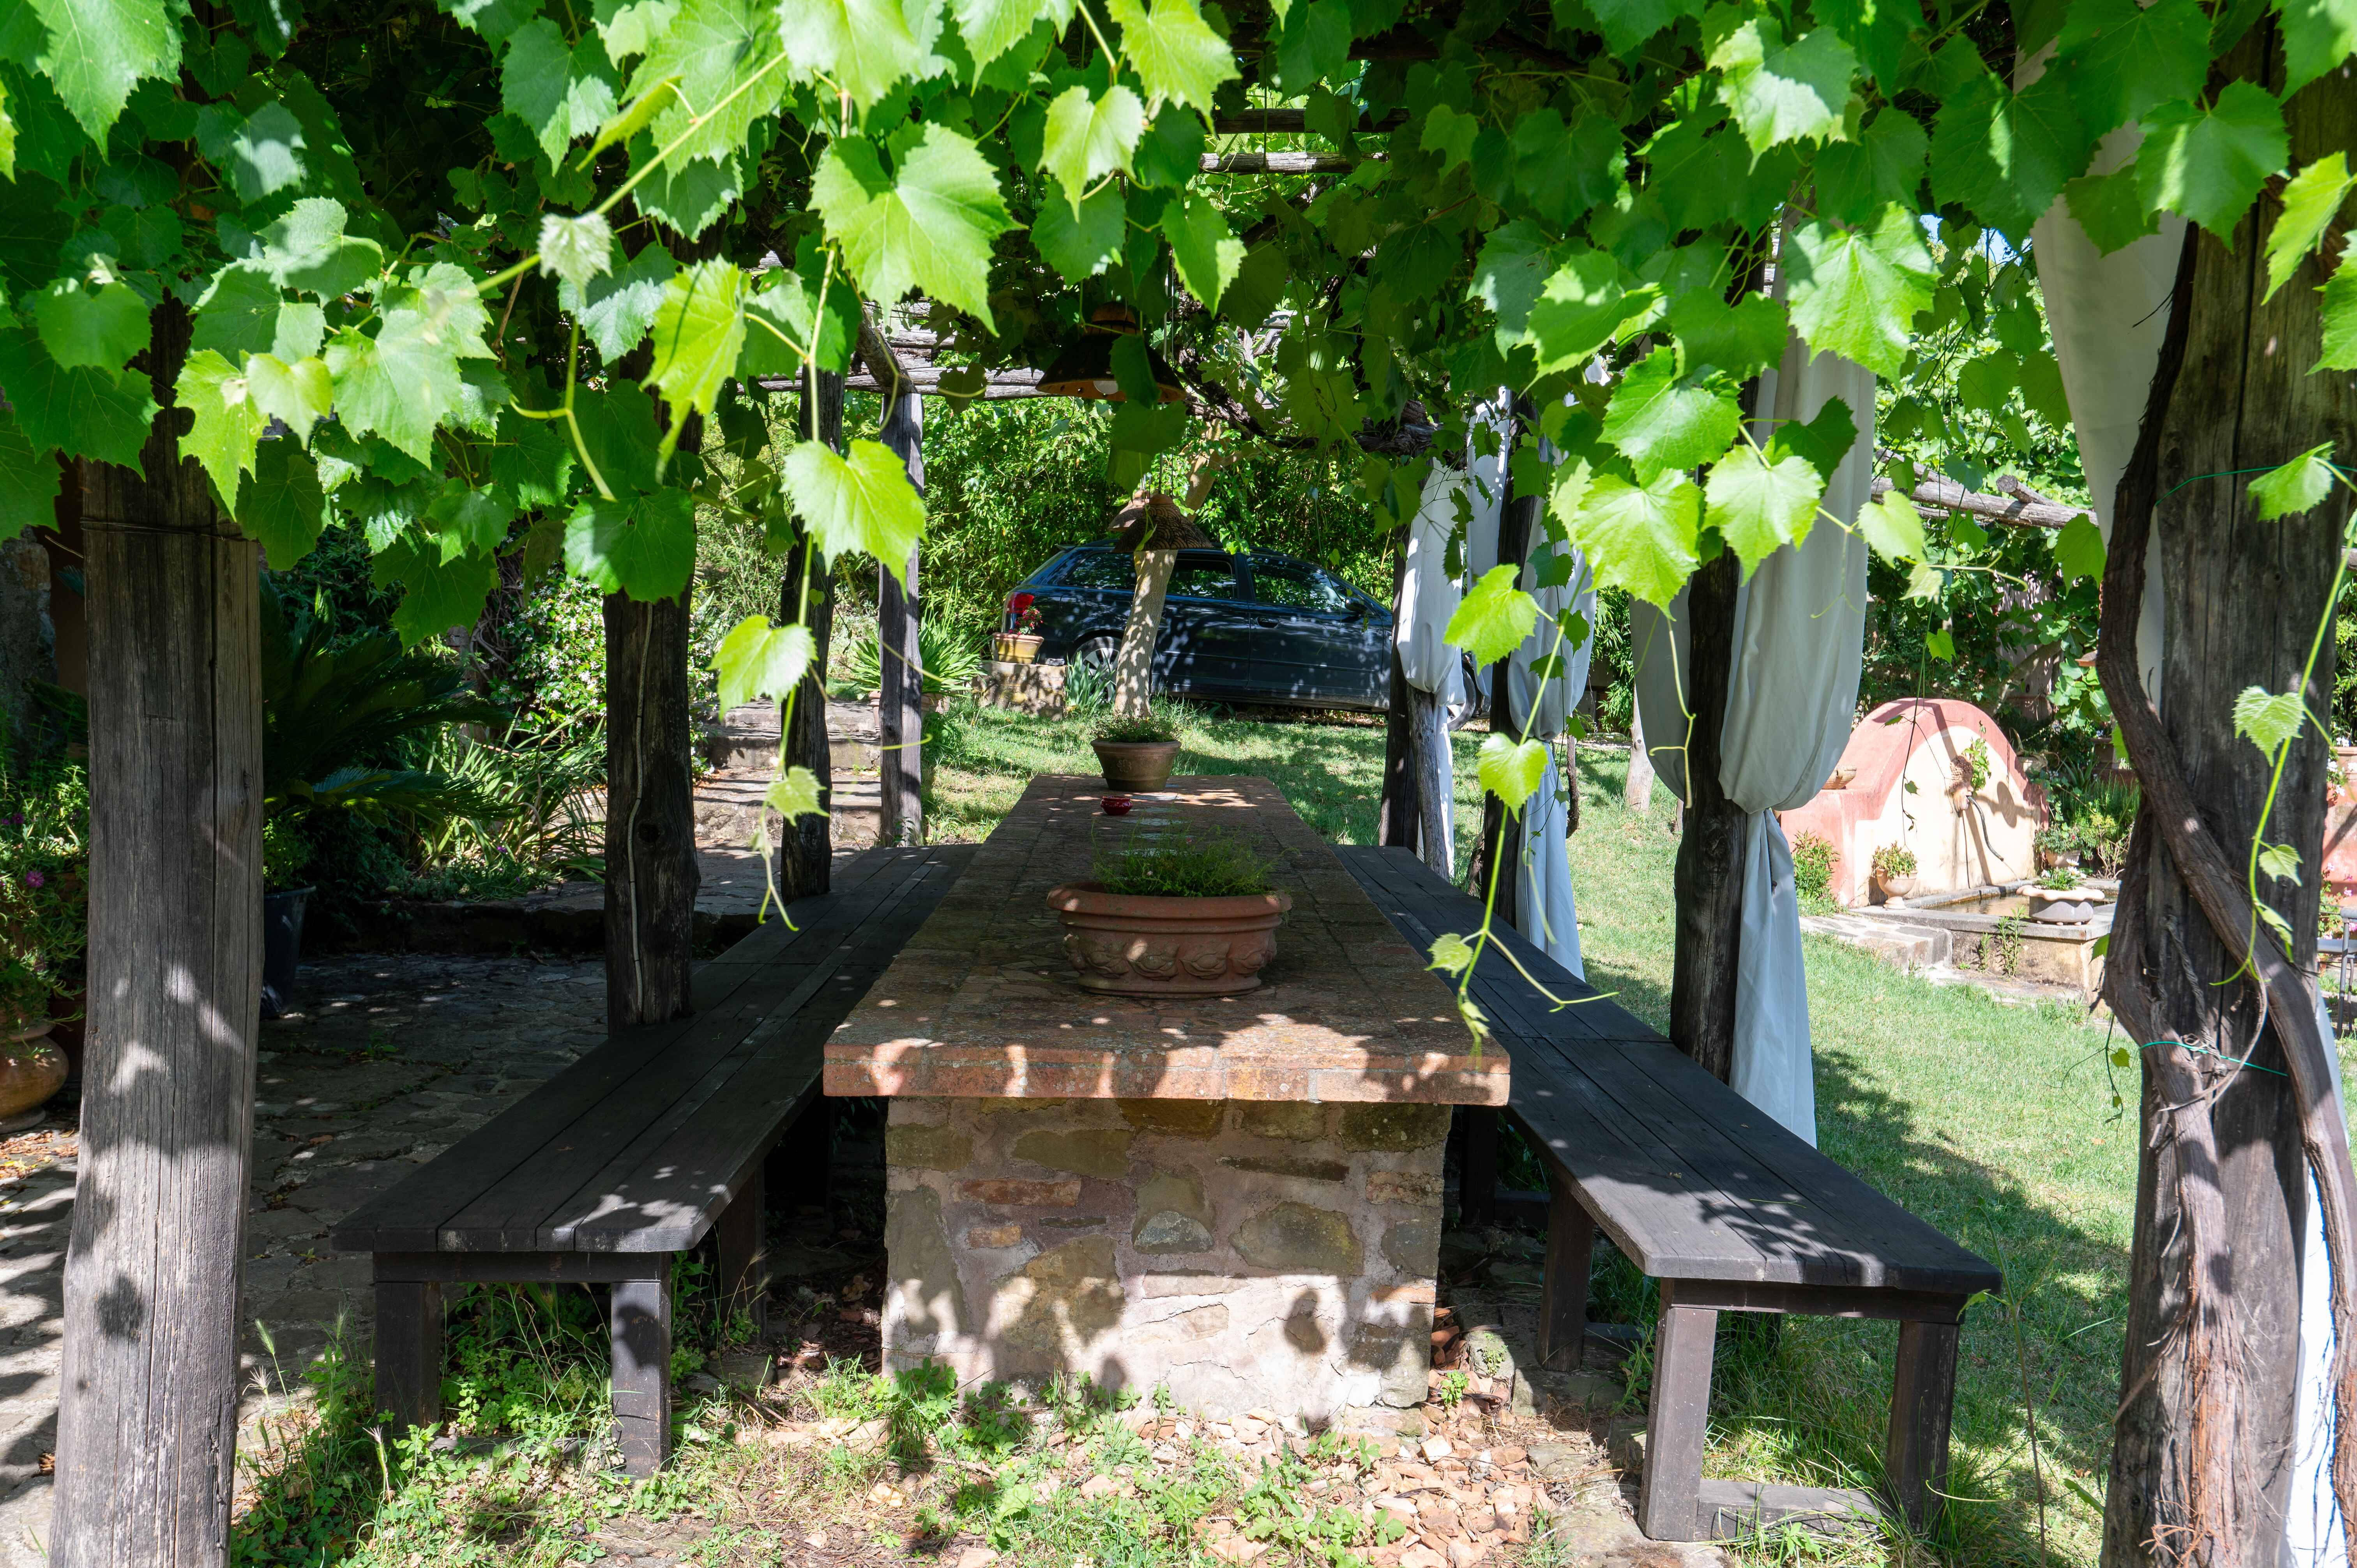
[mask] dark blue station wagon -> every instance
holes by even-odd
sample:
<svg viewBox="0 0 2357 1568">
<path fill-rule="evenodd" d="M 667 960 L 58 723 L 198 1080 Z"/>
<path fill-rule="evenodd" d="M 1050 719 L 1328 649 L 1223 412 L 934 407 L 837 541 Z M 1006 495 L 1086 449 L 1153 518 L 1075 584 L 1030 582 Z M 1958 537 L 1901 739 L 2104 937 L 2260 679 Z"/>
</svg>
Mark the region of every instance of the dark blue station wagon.
<svg viewBox="0 0 2357 1568">
<path fill-rule="evenodd" d="M 1238 554 L 1190 550 L 1179 552 L 1168 591 L 1152 667 L 1157 692 L 1243 703 L 1381 710 L 1387 705 L 1392 619 L 1390 610 L 1325 568 L 1285 555 L 1258 552 Z M 1135 563 L 1129 552 L 1094 543 L 1064 551 L 1032 574 L 1006 599 L 1009 616 L 1038 610 L 1041 660 L 1113 664 L 1133 598 Z"/>
</svg>

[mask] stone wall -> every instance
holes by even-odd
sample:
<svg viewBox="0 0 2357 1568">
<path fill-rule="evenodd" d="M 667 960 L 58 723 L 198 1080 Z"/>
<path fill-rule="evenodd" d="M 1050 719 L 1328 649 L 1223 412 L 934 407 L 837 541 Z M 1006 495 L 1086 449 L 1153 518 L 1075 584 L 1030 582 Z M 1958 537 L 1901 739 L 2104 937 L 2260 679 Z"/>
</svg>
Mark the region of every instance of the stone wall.
<svg viewBox="0 0 2357 1568">
<path fill-rule="evenodd" d="M 1146 1393 L 1164 1386 L 1181 1408 L 1218 1417 L 1258 1410 L 1324 1423 L 1358 1411 L 1384 1417 L 1374 1424 L 1410 1424 L 1426 1391 L 1448 1107 L 1426 1104 L 1325 1105 L 1283 1101 L 899 1099 L 891 1100 L 888 1137 L 889 1291 L 882 1320 L 888 1367 L 942 1359 L 964 1380 L 990 1378 L 1037 1385 L 1060 1371 Z"/>
</svg>

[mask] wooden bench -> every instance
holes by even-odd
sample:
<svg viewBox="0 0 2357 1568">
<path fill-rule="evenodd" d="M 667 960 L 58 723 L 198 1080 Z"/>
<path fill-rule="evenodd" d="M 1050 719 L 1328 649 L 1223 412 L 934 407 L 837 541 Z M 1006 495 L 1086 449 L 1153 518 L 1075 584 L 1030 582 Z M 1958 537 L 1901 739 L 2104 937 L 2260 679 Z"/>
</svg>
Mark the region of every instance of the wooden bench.
<svg viewBox="0 0 2357 1568">
<path fill-rule="evenodd" d="M 1960 1320 L 1973 1295 L 2002 1288 L 1999 1272 L 1773 1122 L 1629 1013 L 1578 982 L 1518 933 L 1501 929 L 1512 956 L 1557 996 L 1591 999 L 1558 1011 L 1500 953 L 1484 953 L 1471 990 L 1513 1062 L 1510 1116 L 1549 1165 L 1548 1241 L 1537 1350 L 1544 1365 L 1576 1369 L 1586 1340 L 1590 1253 L 1598 1229 L 1660 1289 L 1639 1521 L 1648 1537 L 1673 1541 L 1732 1537 L 1782 1520 L 1829 1520 L 1873 1514 L 1875 1500 L 1855 1491 L 1702 1479 L 1716 1324 L 1725 1311 L 1895 1319 L 1899 1325 L 1895 1381 L 1885 1452 L 1885 1485 L 1898 1509 L 1919 1529 L 1928 1525 L 1945 1490 Z M 1341 858 L 1403 936 L 1426 949 L 1437 934 L 1478 929 L 1481 908 L 1402 849 L 1344 848 Z M 1468 1158 L 1467 1191 L 1490 1188 Z"/>
<path fill-rule="evenodd" d="M 407 1423 L 439 1420 L 444 1286 L 461 1283 L 565 1282 L 609 1285 L 613 1404 L 621 1452 L 631 1474 L 650 1475 L 664 1462 L 669 1436 L 673 1257 L 716 1231 L 720 1282 L 729 1299 L 758 1308 L 763 1281 L 764 1160 L 817 1094 L 823 1043 L 934 908 L 974 852 L 964 845 L 868 851 L 836 868 L 834 892 L 790 905 L 791 926 L 775 918 L 696 971 L 693 1016 L 619 1034 L 332 1229 L 334 1249 L 374 1254 L 377 1404 Z"/>
</svg>

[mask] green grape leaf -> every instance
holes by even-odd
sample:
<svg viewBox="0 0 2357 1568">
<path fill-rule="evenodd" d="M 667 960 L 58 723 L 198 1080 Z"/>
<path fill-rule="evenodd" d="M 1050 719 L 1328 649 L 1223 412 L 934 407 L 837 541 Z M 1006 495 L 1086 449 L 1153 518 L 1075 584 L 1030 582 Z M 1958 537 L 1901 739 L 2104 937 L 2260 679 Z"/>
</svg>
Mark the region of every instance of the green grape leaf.
<svg viewBox="0 0 2357 1568">
<path fill-rule="evenodd" d="M 709 260 L 675 274 L 667 285 L 652 327 L 654 360 L 645 383 L 660 390 L 672 403 L 710 413 L 723 382 L 734 372 L 746 336 L 742 273 L 733 263 Z M 673 419 L 675 431 L 682 415 L 674 411 Z"/>
<path fill-rule="evenodd" d="M 2258 868 L 2262 875 L 2273 879 L 2289 882 L 2296 886 L 2300 884 L 2301 861 L 2298 850 L 2288 843 L 2262 844 L 2256 858 Z"/>
<path fill-rule="evenodd" d="M 1941 660 L 1952 662 L 1954 657 L 1953 635 L 1949 629 L 1943 628 L 1926 634 L 1926 649 L 1931 657 Z"/>
<path fill-rule="evenodd" d="M 2353 231 L 2345 239 L 2341 263 L 2319 291 L 2321 296 L 2321 352 L 2316 369 L 2357 370 L 2357 231 Z"/>
<path fill-rule="evenodd" d="M 110 283 L 94 292 L 86 291 L 77 280 L 59 279 L 32 298 L 31 309 L 41 341 L 54 361 L 62 368 L 90 366 L 115 371 L 147 346 L 151 335 L 147 305 L 135 291 L 124 283 Z"/>
<path fill-rule="evenodd" d="M 2052 553 L 2067 585 L 2083 580 L 2100 580 L 2105 568 L 2106 547 L 2098 525 L 2091 519 L 2081 517 L 2069 521 L 2053 540 Z"/>
<path fill-rule="evenodd" d="M 306 198 L 263 231 L 264 252 L 260 263 L 274 284 L 331 297 L 355 291 L 377 274 L 383 262 L 382 247 L 372 240 L 346 234 L 347 212 L 338 201 L 326 198 Z"/>
<path fill-rule="evenodd" d="M 29 327 L 0 327 L 0 388 L 5 388 L 19 425 L 35 447 L 135 468 L 156 409 L 150 379 L 143 371 L 57 366 Z"/>
<path fill-rule="evenodd" d="M 36 449 L 7 409 L 0 408 L 0 542 L 16 538 L 27 528 L 56 526 L 55 504 L 62 480 L 62 468 L 55 452 Z"/>
<path fill-rule="evenodd" d="M 771 67 L 791 46 L 781 48 L 781 31 L 799 26 L 806 33 L 823 27 L 824 13 L 840 9 L 818 0 L 779 6 L 758 0 L 682 0 L 675 19 L 651 44 L 630 79 L 633 100 L 654 83 L 673 81 L 674 100 L 653 116 L 649 128 L 659 147 L 678 144 L 674 157 L 687 160 L 721 159 L 743 148 L 755 123 L 773 116 L 784 95 L 788 73 Z M 857 96 L 870 86 L 860 65 L 887 46 L 880 30 L 888 22 L 906 38 L 906 25 L 895 5 L 885 16 L 885 0 L 868 0 L 877 12 L 878 32 L 863 38 L 858 59 L 836 61 L 842 85 Z M 712 117 L 691 130 L 698 112 Z"/>
<path fill-rule="evenodd" d="M 1537 600 L 1516 585 L 1520 567 L 1503 564 L 1488 571 L 1464 596 L 1445 628 L 1445 641 L 1470 652 L 1478 665 L 1490 665 L 1504 657 L 1529 637 L 1537 623 Z"/>
<path fill-rule="evenodd" d="M 797 513 L 823 553 L 832 561 L 847 553 L 866 553 L 896 575 L 905 577 L 906 563 L 924 532 L 925 509 L 902 460 L 877 441 L 854 439 L 846 456 L 839 456 L 820 442 L 804 440 L 787 452 L 780 464 L 780 479 Z"/>
<path fill-rule="evenodd" d="M 1704 14 L 1704 0 L 1592 0 L 1587 8 L 1596 17 L 1607 43 L 1616 56 L 1633 56 L 1638 47 L 1682 16 L 1699 17 Z"/>
<path fill-rule="evenodd" d="M 1923 564 L 1926 550 L 1923 521 L 1910 495 L 1895 488 L 1861 506 L 1857 523 L 1871 549 L 1888 561 Z"/>
<path fill-rule="evenodd" d="M 1777 426 L 1767 444 L 1766 457 L 1772 466 L 1789 454 L 1805 460 L 1828 484 L 1856 443 L 1857 435 L 1855 416 L 1844 398 L 1831 397 L 1821 406 L 1816 415 L 1805 424 L 1790 420 Z"/>
<path fill-rule="evenodd" d="M 1852 141 L 1829 144 L 1817 156 L 1813 166 L 1818 192 L 1817 216 L 1854 222 L 1864 220 L 1888 201 L 1917 208 L 1930 144 L 1928 136 L 1910 115 L 1887 107 Z"/>
<path fill-rule="evenodd" d="M 1556 499 L 1557 514 L 1571 540 L 1588 558 L 1600 586 L 1620 588 L 1651 604 L 1666 607 L 1699 564 L 1697 549 L 1703 492 L 1677 470 L 1664 470 L 1641 488 L 1609 471 L 1595 477 L 1566 516 L 1560 490 Z"/>
<path fill-rule="evenodd" d="M 1746 294 L 1730 306 L 1717 287 L 1708 285 L 1685 291 L 1672 303 L 1669 319 L 1688 375 L 1696 375 L 1712 367 L 1738 381 L 1781 360 L 1790 332 L 1784 304 L 1766 295 Z"/>
<path fill-rule="evenodd" d="M 1844 117 L 1857 64 L 1856 55 L 1831 27 L 1819 27 L 1788 46 L 1775 19 L 1761 15 L 1741 23 L 1712 49 L 1707 62 L 1724 74 L 1717 91 L 1757 156 L 1781 143 L 1845 140 Z"/>
<path fill-rule="evenodd" d="M 511 492 L 525 508 L 553 508 L 562 500 L 576 462 L 576 450 L 557 422 L 529 419 L 510 408 L 500 412 L 494 443 L 490 446 L 490 472 L 493 482 Z"/>
<path fill-rule="evenodd" d="M 1076 210 L 1089 189 L 1102 176 L 1130 169 L 1132 154 L 1146 128 L 1145 105 L 1128 87 L 1115 85 L 1099 98 L 1077 84 L 1056 97 L 1049 106 L 1039 166 L 1061 183 L 1068 204 Z"/>
<path fill-rule="evenodd" d="M 1032 242 L 1039 255 L 1070 283 L 1077 284 L 1100 273 L 1119 257 L 1125 232 L 1125 200 L 1116 183 L 1093 193 L 1082 205 L 1076 216 L 1067 202 L 1043 201 L 1030 229 Z"/>
<path fill-rule="evenodd" d="M 1107 14 L 1123 31 L 1122 54 L 1147 91 L 1149 112 L 1168 100 L 1209 112 L 1220 84 L 1240 75 L 1228 43 L 1205 22 L 1194 0 L 1107 0 Z"/>
<path fill-rule="evenodd" d="M 498 562 L 487 555 L 464 555 L 446 562 L 438 546 L 428 545 L 412 533 L 403 531 L 379 544 L 371 563 L 371 580 L 381 588 L 400 585 L 404 594 L 390 620 L 404 645 L 412 647 L 443 637 L 453 628 L 475 625 L 491 592 L 500 585 Z"/>
<path fill-rule="evenodd" d="M 335 409 L 341 422 L 355 434 L 376 434 L 420 463 L 434 463 L 433 436 L 436 426 L 455 409 L 461 393 L 461 375 L 453 348 L 436 339 L 423 314 L 410 308 L 386 312 L 382 328 L 373 340 L 351 327 L 340 330 L 326 344 L 325 361 L 336 385 Z"/>
<path fill-rule="evenodd" d="M 242 263 L 222 268 L 199 299 L 190 347 L 217 349 L 233 360 L 243 352 L 278 352 L 281 313 L 284 302 L 279 287 L 256 265 Z"/>
<path fill-rule="evenodd" d="M 1248 252 L 1231 285 L 1223 292 L 1221 311 L 1238 326 L 1256 329 L 1266 324 L 1284 297 L 1289 280 L 1286 256 L 1282 245 L 1265 243 Z"/>
<path fill-rule="evenodd" d="M 2310 253 L 2322 244 L 2330 225 L 2357 183 L 2349 171 L 2345 152 L 2337 150 L 2307 165 L 2283 188 L 2282 209 L 2271 229 L 2266 245 L 2269 299 L 2282 286 Z"/>
<path fill-rule="evenodd" d="M 307 444 L 314 426 L 329 413 L 333 390 L 331 375 L 323 360 L 315 357 L 301 358 L 291 365 L 271 354 L 253 354 L 243 360 L 248 395 L 263 415 L 283 421 L 299 443 Z"/>
<path fill-rule="evenodd" d="M 904 78 L 917 71 L 928 52 L 911 31 L 900 0 L 793 0 L 776 8 L 785 50 L 799 81 L 814 81 L 822 73 L 865 111 Z"/>
<path fill-rule="evenodd" d="M 1616 387 L 1603 423 L 1603 436 L 1630 458 L 1641 482 L 1668 468 L 1695 468 L 1725 452 L 1735 437 L 1740 422 L 1736 398 L 1729 392 L 1684 384 L 1678 379 L 1674 350 L 1664 345 L 1627 372 Z"/>
<path fill-rule="evenodd" d="M 540 9 L 537 0 L 435 0 L 438 8 L 493 43 L 508 37 Z M 601 11 L 613 1 L 603 0 Z"/>
<path fill-rule="evenodd" d="M 1460 977 L 1475 964 L 1476 950 L 1463 936 L 1456 933 L 1445 933 L 1436 938 L 1430 949 L 1428 970 L 1443 972 L 1454 978 Z"/>
<path fill-rule="evenodd" d="M 813 660 L 816 643 L 809 628 L 800 625 L 773 626 L 768 617 L 756 615 L 742 619 L 722 640 L 714 655 L 719 705 L 724 712 L 765 696 L 781 701 L 802 680 Z"/>
<path fill-rule="evenodd" d="M 511 35 L 501 63 L 502 106 L 529 127 L 551 166 L 562 166 L 570 142 L 597 133 L 616 112 L 618 83 L 599 40 L 585 37 L 577 50 L 569 47 L 553 19 L 541 16 Z"/>
<path fill-rule="evenodd" d="M 1748 442 L 1732 446 L 1711 468 L 1705 489 L 1708 519 L 1739 557 L 1745 579 L 1772 552 L 1785 544 L 1798 545 L 1806 540 L 1824 489 L 1824 481 L 1808 461 L 1792 455 L 1770 462 Z"/>
<path fill-rule="evenodd" d="M 232 513 L 242 530 L 261 545 L 271 570 L 284 571 L 299 562 L 312 551 L 328 522 L 328 509 L 315 461 L 290 440 L 279 438 L 261 442 L 251 473 L 241 486 Z"/>
<path fill-rule="evenodd" d="M 216 350 L 201 350 L 190 354 L 175 386 L 175 403 L 191 412 L 192 426 L 178 439 L 181 455 L 198 459 L 226 505 L 231 505 L 239 492 L 241 473 L 253 471 L 256 446 L 269 421 L 249 394 L 246 377 Z"/>
<path fill-rule="evenodd" d="M 773 781 L 765 796 L 764 804 L 791 822 L 809 817 L 824 818 L 829 814 L 823 807 L 816 776 L 806 767 L 796 765 L 787 768 L 783 776 Z"/>
<path fill-rule="evenodd" d="M 1815 220 L 1797 228 L 1782 253 L 1792 279 L 1788 295 L 1793 327 L 1814 352 L 1839 354 L 1889 378 L 1898 377 L 1910 349 L 1914 316 L 1932 304 L 1933 274 L 1930 254 L 1914 214 L 1895 204 L 1885 208 L 1872 229 L 1837 227 Z"/>
<path fill-rule="evenodd" d="M 2102 253 L 2110 254 L 2158 231 L 2159 213 L 2147 205 L 2137 185 L 2138 172 L 2133 162 L 2107 175 L 2077 177 L 2066 184 L 2064 197 L 2070 213 Z"/>
<path fill-rule="evenodd" d="M 1178 274 L 1190 293 L 1211 309 L 1216 310 L 1222 295 L 1242 267 L 1246 247 L 1232 233 L 1225 216 L 1211 199 L 1190 190 L 1164 208 L 1160 228 L 1169 242 Z"/>
<path fill-rule="evenodd" d="M 147 0 L 26 0 L 26 6 L 47 30 L 46 43 L 28 63 L 51 87 L 90 138 L 103 146 L 135 83 L 143 78 L 177 76 L 181 61 L 181 37 L 174 8 Z"/>
<path fill-rule="evenodd" d="M 516 511 L 511 499 L 494 488 L 479 488 L 456 475 L 448 479 L 425 508 L 425 519 L 438 535 L 445 560 L 470 553 L 494 551 L 503 541 Z"/>
<path fill-rule="evenodd" d="M 1480 129 L 1480 121 L 1474 115 L 1459 112 L 1445 102 L 1434 104 L 1425 118 L 1419 143 L 1420 150 L 1440 153 L 1442 173 L 1469 160 L 1474 141 Z"/>
<path fill-rule="evenodd" d="M 2251 481 L 2249 492 L 2257 504 L 2257 516 L 2262 521 L 2303 513 L 2320 504 L 2330 494 L 2336 477 L 2330 462 L 2334 444 L 2326 442 L 2293 458 Z"/>
<path fill-rule="evenodd" d="M 2061 67 L 2069 70 L 2086 131 L 2096 137 L 2138 119 L 2155 107 L 2174 99 L 2193 100 L 2201 94 L 2211 65 L 2210 22 L 2197 0 L 2158 0 L 2147 6 L 2136 0 L 2081 0 L 2065 13 L 2059 45 Z"/>
<path fill-rule="evenodd" d="M 2093 142 L 2072 102 L 2067 72 L 2050 71 L 2018 93 L 2008 91 L 1983 69 L 1947 96 L 1936 119 L 1930 148 L 1934 193 L 1942 202 L 1959 202 L 1982 221 L 2020 240 L 2072 178 L 2084 173 Z"/>
<path fill-rule="evenodd" d="M 609 363 L 623 357 L 643 338 L 651 327 L 666 289 L 679 267 L 661 243 L 649 243 L 612 275 L 590 279 L 586 285 L 560 282 L 559 305 L 579 322 L 583 332 Z"/>
<path fill-rule="evenodd" d="M 1493 733 L 1485 737 L 1477 760 L 1477 778 L 1485 790 L 1500 799 L 1510 811 L 1519 813 L 1521 807 L 1543 784 L 1550 756 L 1547 745 L 1539 739 L 1514 740 L 1505 734 Z"/>
<path fill-rule="evenodd" d="M 567 518 L 564 551 L 567 570 L 607 594 L 623 594 L 633 599 L 649 602 L 675 598 L 685 589 L 694 571 L 696 542 L 693 519 L 694 497 L 685 490 L 667 488 L 616 502 L 585 499 Z"/>
<path fill-rule="evenodd" d="M 2280 102 L 2264 88 L 2245 80 L 2230 81 L 2207 111 L 2181 102 L 2165 103 L 2144 120 L 2146 136 L 2136 158 L 2138 188 L 2147 206 L 2178 212 L 2225 242 L 2267 178 L 2282 170 L 2288 157 L 2288 136 Z"/>
<path fill-rule="evenodd" d="M 2317 77 L 2341 67 L 2357 48 L 2357 0 L 2277 0 L 2286 73 L 2284 94 L 2287 100 Z"/>
<path fill-rule="evenodd" d="M 1575 244 L 1561 265 L 1549 276 L 1528 312 L 1526 333 L 1537 349 L 1537 370 L 1543 374 L 1579 368 L 1612 339 L 1623 321 L 1652 295 L 1632 298 L 1623 289 L 1619 263 L 1609 255 Z"/>
<path fill-rule="evenodd" d="M 968 312 L 989 328 L 993 320 L 986 297 L 991 241 L 1012 226 L 994 175 L 971 141 L 938 124 L 927 124 L 917 145 L 901 157 L 896 176 L 886 176 L 873 145 L 858 138 L 834 140 L 812 183 L 812 199 L 867 296 L 888 306 L 914 287 Z M 1165 9 L 1181 0 L 1160 0 Z"/>
<path fill-rule="evenodd" d="M 1813 9 L 1818 19 L 1834 27 L 1855 50 L 1865 71 L 1889 92 L 1895 92 L 1910 36 L 1924 25 L 1919 0 L 1816 0 Z"/>
<path fill-rule="evenodd" d="M 2233 733 L 2251 741 L 2262 753 L 2271 757 L 2299 733 L 2307 714 L 2298 691 L 2273 694 L 2255 685 L 2244 688 L 2234 700 L 2232 710 Z"/>
<path fill-rule="evenodd" d="M 1039 20 L 1045 18 L 1060 30 L 1070 25 L 1074 12 L 1071 0 L 953 0 L 952 9 L 968 50 L 977 67 L 988 65 L 1027 37 Z"/>
<path fill-rule="evenodd" d="M 240 203 L 250 206 L 302 181 L 307 170 L 302 155 L 307 145 L 302 124 L 283 103 L 272 100 L 248 116 L 225 104 L 208 105 L 197 114 L 196 140 L 208 160 L 227 176 Z"/>
<path fill-rule="evenodd" d="M 538 240 L 542 273 L 557 277 L 577 293 L 597 276 L 611 272 L 612 239 L 610 225 L 601 214 L 591 212 L 572 216 L 552 213 L 544 216 Z"/>
</svg>

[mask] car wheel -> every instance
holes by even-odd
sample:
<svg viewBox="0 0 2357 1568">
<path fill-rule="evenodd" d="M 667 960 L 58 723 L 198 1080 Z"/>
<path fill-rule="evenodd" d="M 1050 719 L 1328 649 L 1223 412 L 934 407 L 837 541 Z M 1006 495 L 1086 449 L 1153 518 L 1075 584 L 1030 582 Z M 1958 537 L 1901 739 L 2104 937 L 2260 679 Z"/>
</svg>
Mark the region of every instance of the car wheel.
<svg viewBox="0 0 2357 1568">
<path fill-rule="evenodd" d="M 1076 647 L 1070 659 L 1071 664 L 1110 672 L 1115 664 L 1119 650 L 1119 639 L 1109 636 L 1099 636 L 1084 640 Z"/>
</svg>

